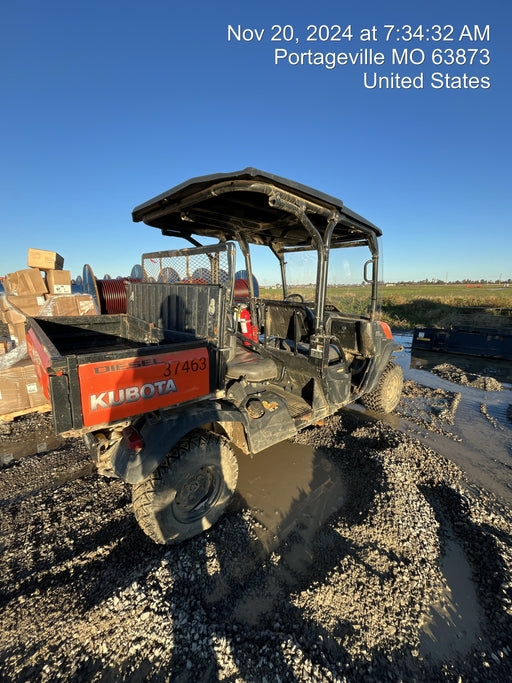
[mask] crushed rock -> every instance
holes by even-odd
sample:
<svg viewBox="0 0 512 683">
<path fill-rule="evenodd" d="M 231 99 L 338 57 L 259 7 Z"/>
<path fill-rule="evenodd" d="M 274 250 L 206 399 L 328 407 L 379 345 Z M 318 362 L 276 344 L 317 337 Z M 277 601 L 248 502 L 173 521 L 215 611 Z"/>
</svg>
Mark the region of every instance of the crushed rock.
<svg viewBox="0 0 512 683">
<path fill-rule="evenodd" d="M 454 423 L 454 417 L 461 398 L 461 393 L 448 391 L 440 388 L 433 389 L 420 384 L 412 380 L 405 380 L 401 398 L 395 412 L 402 417 L 407 419 L 424 428 L 452 439 L 459 442 L 461 438 L 453 434 L 449 429 Z"/>
<path fill-rule="evenodd" d="M 443 363 L 434 367 L 430 372 L 446 380 L 463 386 L 467 386 L 486 391 L 502 391 L 504 386 L 495 378 L 465 371 L 449 363 Z"/>
<path fill-rule="evenodd" d="M 317 681 L 450 680 L 499 681 L 512 680 L 512 511 L 489 494 L 469 486 L 461 469 L 422 444 L 382 423 L 366 423 L 349 413 L 327 419 L 324 426 L 306 429 L 294 440 L 320 450 L 340 472 L 348 492 L 342 507 L 323 524 L 307 545 L 300 523 L 270 554 L 258 540 L 258 523 L 251 511 L 237 500 L 210 531 L 177 547 L 157 546 L 144 536 L 134 521 L 128 484 L 89 473 L 55 487 L 44 485 L 46 472 L 63 459 L 78 473 L 85 457 L 77 441 L 58 451 L 13 462 L 0 471 L 0 520 L 1 524 L 0 589 L 2 671 L 8 680 L 167 681 Z M 480 632 L 464 651 L 435 660 L 422 649 L 422 625 L 450 587 L 442 570 L 447 543 L 457 543 L 469 567 L 480 614 Z"/>
</svg>

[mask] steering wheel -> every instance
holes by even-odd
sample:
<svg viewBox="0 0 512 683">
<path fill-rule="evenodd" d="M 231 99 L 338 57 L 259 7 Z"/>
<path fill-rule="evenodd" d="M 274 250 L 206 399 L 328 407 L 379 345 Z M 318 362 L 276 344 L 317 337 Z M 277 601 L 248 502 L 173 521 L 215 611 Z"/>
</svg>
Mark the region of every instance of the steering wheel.
<svg viewBox="0 0 512 683">
<path fill-rule="evenodd" d="M 287 295 L 284 300 L 287 301 L 294 299 L 292 298 L 296 298 L 302 303 L 304 303 L 304 297 L 299 293 L 291 293 Z"/>
</svg>

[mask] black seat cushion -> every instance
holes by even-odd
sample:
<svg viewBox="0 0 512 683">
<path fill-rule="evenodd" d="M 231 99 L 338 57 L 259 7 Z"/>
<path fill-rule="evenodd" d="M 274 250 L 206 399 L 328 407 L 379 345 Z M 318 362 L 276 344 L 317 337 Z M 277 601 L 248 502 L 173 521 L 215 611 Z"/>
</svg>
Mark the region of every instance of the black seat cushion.
<svg viewBox="0 0 512 683">
<path fill-rule="evenodd" d="M 238 379 L 244 376 L 248 381 L 255 382 L 267 381 L 277 377 L 278 371 L 276 363 L 270 358 L 263 358 L 258 354 L 243 347 L 239 346 L 233 359 L 227 363 L 226 376 L 231 379 Z"/>
</svg>

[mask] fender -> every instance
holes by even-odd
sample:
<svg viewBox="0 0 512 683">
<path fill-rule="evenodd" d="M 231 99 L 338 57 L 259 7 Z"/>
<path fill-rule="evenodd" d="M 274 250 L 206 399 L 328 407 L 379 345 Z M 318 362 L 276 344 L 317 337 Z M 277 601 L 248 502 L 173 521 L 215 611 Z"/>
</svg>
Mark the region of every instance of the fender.
<svg viewBox="0 0 512 683">
<path fill-rule="evenodd" d="M 371 367 L 360 389 L 360 393 L 367 393 L 373 390 L 377 385 L 383 371 L 394 352 L 399 350 L 403 347 L 393 341 L 385 340 L 381 345 L 380 353 L 375 356 L 372 360 Z"/>
<path fill-rule="evenodd" d="M 114 446 L 110 458 L 112 467 L 116 475 L 130 484 L 136 484 L 147 478 L 161 463 L 172 448 L 188 433 L 194 429 L 206 423 L 222 421 L 227 422 L 240 422 L 245 425 L 248 418 L 236 408 L 232 406 L 228 406 L 217 401 L 203 403 L 164 414 L 160 420 L 146 416 L 142 427 L 138 429 L 142 437 L 144 445 L 139 451 L 130 450 L 122 439 Z"/>
</svg>

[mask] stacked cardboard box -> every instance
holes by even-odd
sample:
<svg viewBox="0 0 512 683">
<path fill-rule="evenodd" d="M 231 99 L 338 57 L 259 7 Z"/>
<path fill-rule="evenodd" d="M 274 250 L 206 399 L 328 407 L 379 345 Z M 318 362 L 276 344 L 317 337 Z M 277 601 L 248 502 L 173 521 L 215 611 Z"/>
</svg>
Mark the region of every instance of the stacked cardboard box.
<svg viewBox="0 0 512 683">
<path fill-rule="evenodd" d="M 72 295 L 70 270 L 63 270 L 64 258 L 56 252 L 38 249 L 29 248 L 27 264 L 29 268 L 8 274 L 4 281 L 5 297 L 0 297 L 0 319 L 8 325 L 9 333 L 16 344 L 21 344 L 25 336 L 25 327 L 26 317 L 51 316 L 72 316 L 95 315 L 99 313 L 91 295 Z"/>
<path fill-rule="evenodd" d="M 45 271 L 52 270 L 62 270 L 64 263 L 64 258 L 56 252 L 31 248 L 28 248 L 28 257 L 27 264 L 29 267 Z"/>
<path fill-rule="evenodd" d="M 14 348 L 14 343 L 11 339 L 10 337 L 3 336 L 1 337 L 0 338 L 0 357 L 4 355 L 10 351 Z"/>
<path fill-rule="evenodd" d="M 3 282 L 4 288 L 7 296 L 0 299 L 1 320 L 7 324 L 11 338 L 17 344 L 21 344 L 25 336 L 25 317 L 37 315 L 45 302 L 45 296 L 48 291 L 45 281 L 39 269 L 34 266 L 27 269 L 16 271 L 7 275 Z M 30 249 L 29 251 L 29 266 L 30 262 Z"/>
<path fill-rule="evenodd" d="M 29 295 L 36 296 L 45 295 L 48 291 L 45 281 L 39 270 L 30 268 L 29 269 L 21 270 L 8 274 L 4 280 L 4 288 L 7 294 L 18 296 Z"/>
<path fill-rule="evenodd" d="M 48 291 L 50 295 L 71 295 L 71 279 L 69 270 L 48 270 L 46 273 L 46 283 Z"/>
<path fill-rule="evenodd" d="M 0 416 L 15 412 L 29 411 L 48 402 L 38 382 L 33 364 L 21 346 L 25 338 L 26 317 L 72 316 L 97 315 L 99 312 L 91 295 L 72 295 L 70 272 L 63 270 L 64 260 L 58 253 L 30 248 L 28 254 L 27 269 L 17 271 L 8 275 L 4 280 L 5 295 L 0 296 L 0 318 L 8 327 L 10 339 L 0 337 L 0 354 L 3 358 L 0 370 Z"/>
<path fill-rule="evenodd" d="M 25 337 L 25 323 L 26 315 L 8 301 L 11 299 L 17 299 L 13 296 L 2 296 L 0 299 L 0 320 L 7 325 L 10 337 L 16 346 L 23 341 Z"/>
<path fill-rule="evenodd" d="M 6 297 L 2 297 L 1 310 L 12 310 L 13 307 L 17 309 L 26 316 L 37 316 L 42 307 L 45 303 L 46 299 L 44 295 L 21 295 L 17 296 L 11 295 L 7 295 Z"/>
<path fill-rule="evenodd" d="M 45 303 L 45 295 L 47 291 L 45 282 L 39 270 L 28 269 L 10 273 L 4 280 L 4 288 L 8 295 L 0 297 L 0 317 L 2 322 L 6 323 L 12 340 L 17 344 L 21 344 L 25 337 L 25 324 L 26 316 L 37 316 L 41 308 Z"/>
<path fill-rule="evenodd" d="M 38 381 L 34 367 L 30 359 L 25 359 L 8 368 L 0 370 L 0 415 L 5 415 L 10 413 L 29 410 L 49 403 Z"/>
<path fill-rule="evenodd" d="M 71 294 L 71 284 L 70 271 L 63 270 L 64 258 L 56 252 L 31 248 L 29 247 L 27 265 L 32 268 L 41 270 L 45 272 L 47 290 L 49 294 Z"/>
<path fill-rule="evenodd" d="M 66 316 L 73 316 L 98 315 L 98 309 L 92 296 L 88 294 L 74 295 L 57 294 L 55 295 L 47 295 L 45 304 L 40 311 L 39 315 L 43 317 Z"/>
</svg>

